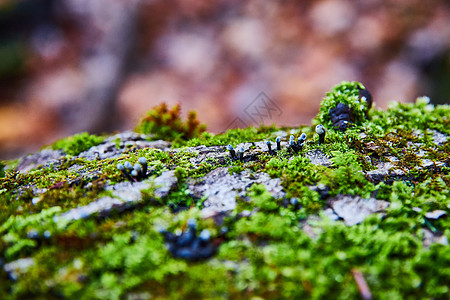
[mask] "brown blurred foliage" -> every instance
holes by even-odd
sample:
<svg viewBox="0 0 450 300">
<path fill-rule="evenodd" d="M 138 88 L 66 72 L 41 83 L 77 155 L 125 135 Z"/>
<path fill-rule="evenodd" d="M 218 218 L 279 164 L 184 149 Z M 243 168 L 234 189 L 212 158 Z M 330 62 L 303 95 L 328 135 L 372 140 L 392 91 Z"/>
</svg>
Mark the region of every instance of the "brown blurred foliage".
<svg viewBox="0 0 450 300">
<path fill-rule="evenodd" d="M 425 93 L 436 103 L 448 103 L 450 96 L 450 8 L 447 0 L 422 1 L 414 0 L 365 0 L 361 1 L 329 0 L 316 1 L 224 0 L 37 0 L 31 1 L 3 0 L 0 4 L 0 158 L 16 157 L 22 153 L 32 151 L 63 136 L 83 131 L 99 133 L 133 128 L 139 118 L 150 108 L 162 102 L 172 105 L 181 102 L 183 110 L 197 110 L 200 122 L 207 123 L 209 131 L 220 132 L 234 119 L 238 118 L 248 125 L 256 125 L 243 111 L 263 91 L 283 112 L 267 118 L 263 122 L 285 125 L 308 124 L 317 111 L 322 97 L 334 85 L 344 80 L 359 80 L 372 92 L 376 107 L 386 108 L 388 100 L 411 101 Z"/>
</svg>

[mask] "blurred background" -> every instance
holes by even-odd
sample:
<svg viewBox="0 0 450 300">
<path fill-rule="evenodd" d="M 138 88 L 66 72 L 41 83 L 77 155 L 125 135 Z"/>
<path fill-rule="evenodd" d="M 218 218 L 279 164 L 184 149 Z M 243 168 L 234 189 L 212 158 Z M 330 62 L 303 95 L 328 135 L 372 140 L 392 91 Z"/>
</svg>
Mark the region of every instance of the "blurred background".
<svg viewBox="0 0 450 300">
<path fill-rule="evenodd" d="M 417 96 L 428 95 L 434 103 L 450 103 L 450 3 L 444 0 L 362 0 L 358 1 L 330 0 L 315 1 L 229 0 L 0 0 L 0 159 L 14 158 L 68 135 L 80 132 L 101 133 L 132 129 L 138 120 L 148 109 L 162 102 L 170 104 L 181 103 L 184 117 L 189 110 L 197 110 L 199 118 L 211 132 L 220 132 L 229 127 L 243 125 L 258 125 L 243 111 L 263 92 L 280 111 L 264 121 L 291 126 L 306 124 L 316 115 L 321 99 L 332 86 L 344 80 L 360 80 L 372 93 L 377 108 L 386 108 L 389 101 L 412 102 Z"/>
</svg>

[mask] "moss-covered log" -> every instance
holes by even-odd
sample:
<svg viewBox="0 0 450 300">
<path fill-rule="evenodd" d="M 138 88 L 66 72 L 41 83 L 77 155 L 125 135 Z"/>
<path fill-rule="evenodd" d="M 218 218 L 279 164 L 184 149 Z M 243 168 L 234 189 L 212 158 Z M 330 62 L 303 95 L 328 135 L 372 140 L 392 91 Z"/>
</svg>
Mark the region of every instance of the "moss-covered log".
<svg viewBox="0 0 450 300">
<path fill-rule="evenodd" d="M 63 140 L 36 153 L 15 161 L 2 162 L 0 176 L 0 263 L 1 267 L 0 294 L 6 298 L 147 299 L 213 298 L 246 299 L 253 297 L 268 299 L 294 298 L 397 299 L 448 299 L 450 280 L 450 218 L 450 159 L 450 109 L 448 105 L 432 106 L 425 97 L 412 104 L 393 103 L 386 112 L 370 108 L 368 94 L 359 82 L 343 82 L 328 93 L 312 125 L 293 128 L 270 127 L 235 129 L 216 135 L 202 131 L 194 117 L 184 126 L 165 126 L 165 132 L 183 127 L 183 132 L 167 133 L 172 143 L 160 140 L 161 132 L 153 122 L 163 121 L 150 112 L 145 122 L 146 134 L 129 132 L 101 138 L 84 134 Z M 172 112 L 170 124 L 183 124 L 176 112 Z M 317 134 L 315 130 L 317 124 L 325 126 Z M 319 133 L 325 139 L 319 146 Z"/>
</svg>

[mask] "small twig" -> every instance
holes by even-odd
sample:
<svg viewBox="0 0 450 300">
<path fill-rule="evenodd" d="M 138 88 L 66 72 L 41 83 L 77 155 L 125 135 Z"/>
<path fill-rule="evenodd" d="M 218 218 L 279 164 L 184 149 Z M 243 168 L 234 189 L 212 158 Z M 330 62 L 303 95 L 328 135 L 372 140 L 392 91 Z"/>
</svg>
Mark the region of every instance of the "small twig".
<svg viewBox="0 0 450 300">
<path fill-rule="evenodd" d="M 369 288 L 366 281 L 365 280 L 363 275 L 362 272 L 356 269 L 352 269 L 352 273 L 357 285 L 362 298 L 362 299 L 367 300 L 371 300 L 372 298 L 372 296 Z"/>
</svg>

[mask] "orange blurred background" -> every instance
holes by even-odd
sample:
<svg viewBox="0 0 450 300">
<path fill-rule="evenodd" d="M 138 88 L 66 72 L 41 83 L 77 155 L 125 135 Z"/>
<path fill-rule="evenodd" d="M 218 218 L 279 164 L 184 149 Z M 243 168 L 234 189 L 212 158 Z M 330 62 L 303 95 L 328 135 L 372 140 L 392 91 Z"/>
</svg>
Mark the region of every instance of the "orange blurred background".
<svg viewBox="0 0 450 300">
<path fill-rule="evenodd" d="M 281 111 L 263 122 L 294 126 L 308 123 L 316 114 L 322 98 L 332 86 L 344 80 L 361 81 L 372 93 L 376 107 L 385 109 L 389 101 L 409 102 L 422 95 L 429 95 L 433 103 L 450 103 L 450 5 L 448 1 L 390 0 L 386 1 L 372 0 L 353 1 L 337 0 L 310 1 L 228 0 L 0 0 L 0 159 L 12 158 L 33 151 L 61 137 L 80 132 L 100 133 L 131 129 L 147 110 L 163 101 L 169 104 L 181 103 L 184 117 L 189 110 L 196 110 L 201 121 L 207 124 L 210 132 L 221 132 L 237 117 L 246 125 L 258 125 L 243 111 L 263 91 Z"/>
</svg>

